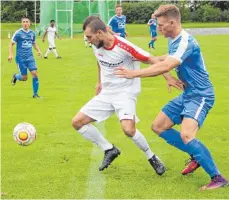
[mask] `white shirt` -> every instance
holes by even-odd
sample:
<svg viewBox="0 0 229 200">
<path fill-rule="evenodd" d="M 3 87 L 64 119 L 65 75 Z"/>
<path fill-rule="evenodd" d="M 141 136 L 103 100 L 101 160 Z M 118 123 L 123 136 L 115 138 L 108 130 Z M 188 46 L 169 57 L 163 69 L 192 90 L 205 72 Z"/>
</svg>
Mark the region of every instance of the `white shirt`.
<svg viewBox="0 0 229 200">
<path fill-rule="evenodd" d="M 140 69 L 140 61 L 148 61 L 150 54 L 125 39 L 118 36 L 114 36 L 115 38 L 114 44 L 111 48 L 107 49 L 103 47 L 98 49 L 93 46 L 94 52 L 101 69 L 101 74 L 102 92 L 110 92 L 112 93 L 124 91 L 130 93 L 137 95 L 141 89 L 140 82 L 140 78 L 128 79 L 124 78 L 120 78 L 115 75 L 114 72 L 115 67 L 121 66 L 125 68 L 134 70 L 135 69 Z"/>
<path fill-rule="evenodd" d="M 56 27 L 51 27 L 50 25 L 47 29 L 48 40 L 50 41 L 51 39 L 51 41 L 54 40 L 56 31 Z"/>
</svg>

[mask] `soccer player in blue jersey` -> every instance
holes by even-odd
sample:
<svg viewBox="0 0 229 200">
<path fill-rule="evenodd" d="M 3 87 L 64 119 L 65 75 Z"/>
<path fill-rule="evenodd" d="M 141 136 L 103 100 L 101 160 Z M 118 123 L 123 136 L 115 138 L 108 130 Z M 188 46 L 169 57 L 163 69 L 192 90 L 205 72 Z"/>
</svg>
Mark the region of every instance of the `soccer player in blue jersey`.
<svg viewBox="0 0 229 200">
<path fill-rule="evenodd" d="M 157 20 L 154 15 L 153 13 L 152 16 L 150 20 L 148 21 L 147 25 L 150 26 L 150 30 L 151 40 L 149 44 L 148 45 L 150 49 L 151 47 L 154 48 L 154 43 L 157 39 Z"/>
<path fill-rule="evenodd" d="M 117 5 L 115 10 L 116 14 L 116 15 L 111 18 L 108 23 L 108 26 L 112 29 L 113 33 L 114 34 L 115 34 L 121 37 L 125 38 L 127 37 L 127 33 L 125 29 L 126 27 L 126 16 L 124 15 L 122 15 L 122 7 L 119 5 Z"/>
<path fill-rule="evenodd" d="M 162 61 L 147 68 L 139 70 L 128 70 L 118 66 L 116 73 L 119 77 L 129 78 L 140 77 L 150 77 L 159 75 L 168 72 L 174 68 L 177 73 L 179 79 L 183 81 L 185 85 L 183 93 L 168 103 L 157 116 L 152 125 L 152 130 L 155 132 L 169 144 L 184 152 L 188 153 L 191 157 L 189 165 L 182 173 L 184 175 L 192 172 L 200 166 L 208 173 L 211 178 L 210 183 L 200 188 L 199 190 L 214 189 L 228 185 L 228 181 L 222 176 L 215 163 L 207 147 L 200 141 L 196 137 L 197 132 L 202 125 L 209 111 L 212 107 L 214 103 L 215 97 L 212 83 L 210 82 L 208 73 L 206 69 L 202 54 L 198 43 L 195 38 L 182 29 L 179 9 L 174 5 L 162 5 L 154 13 L 158 21 L 158 29 L 164 36 L 169 38 L 169 49 L 168 56 L 161 57 Z M 172 128 L 176 124 L 181 124 L 181 130 L 180 132 Z"/>
<path fill-rule="evenodd" d="M 37 56 L 41 56 L 41 52 L 39 48 L 36 43 L 36 37 L 35 33 L 31 30 L 29 29 L 30 25 L 30 21 L 28 17 L 23 17 L 21 20 L 22 24 L 22 28 L 16 31 L 12 38 L 12 40 L 9 46 L 9 54 L 8 61 L 11 62 L 13 58 L 13 47 L 15 43 L 17 44 L 16 51 L 16 62 L 19 72 L 18 74 L 14 74 L 11 82 L 13 86 L 14 85 L 15 85 L 17 80 L 20 81 L 26 81 L 27 79 L 27 70 L 28 68 L 33 77 L 32 83 L 33 85 L 33 98 L 41 98 L 38 94 L 39 83 L 37 69 L 35 61 L 32 50 L 32 46 L 34 47 L 37 52 Z"/>
</svg>

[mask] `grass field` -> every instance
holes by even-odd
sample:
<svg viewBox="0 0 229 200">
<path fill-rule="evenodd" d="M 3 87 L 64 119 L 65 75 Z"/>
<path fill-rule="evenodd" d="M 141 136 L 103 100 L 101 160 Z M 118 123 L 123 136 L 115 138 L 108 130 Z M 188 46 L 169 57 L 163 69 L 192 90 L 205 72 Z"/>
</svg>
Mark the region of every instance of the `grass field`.
<svg viewBox="0 0 229 200">
<path fill-rule="evenodd" d="M 41 99 L 32 99 L 32 92 L 31 75 L 27 82 L 19 82 L 13 87 L 10 83 L 12 75 L 17 69 L 15 63 L 7 63 L 9 39 L 1 40 L 2 61 L 1 66 L 2 90 L 2 123 L 1 146 L 2 192 L 7 193 L 1 198 L 10 199 L 68 199 L 93 198 L 100 199 L 105 198 L 122 199 L 127 198 L 144 199 L 189 199 L 193 198 L 198 199 L 208 198 L 215 199 L 229 199 L 229 187 L 216 190 L 199 192 L 199 187 L 209 182 L 209 177 L 202 169 L 198 169 L 195 174 L 184 177 L 180 173 L 188 156 L 167 144 L 150 130 L 151 123 L 164 104 L 177 95 L 178 91 L 167 92 L 165 82 L 162 77 L 142 79 L 142 92 L 138 99 L 137 112 L 141 120 L 137 125 L 138 129 L 145 135 L 153 151 L 161 158 L 169 170 L 161 177 L 156 175 L 148 163 L 144 155 L 122 132 L 117 117 L 113 116 L 105 122 L 97 125 L 110 141 L 121 149 L 122 155 L 105 171 L 99 173 L 98 168 L 103 157 L 103 152 L 86 140 L 71 127 L 71 119 L 88 100 L 94 96 L 94 89 L 97 79 L 97 71 L 96 62 L 91 48 L 84 48 L 82 38 L 73 40 L 65 39 L 56 42 L 58 52 L 63 58 L 57 61 L 51 52 L 48 60 L 36 58 L 39 70 L 40 84 L 39 94 L 45 98 Z M 229 130 L 229 77 L 228 55 L 229 49 L 229 35 L 219 36 L 198 36 L 197 38 L 202 48 L 203 54 L 212 81 L 215 87 L 216 97 L 216 102 L 199 133 L 197 137 L 209 147 L 222 174 L 229 179 L 229 151 L 228 146 L 229 138 L 228 134 Z M 31 123 L 37 128 L 37 139 L 34 144 L 24 147 L 17 145 L 12 139 L 12 130 L 17 123 L 25 121 Z M 156 44 L 156 50 L 150 51 L 155 55 L 161 55 L 167 52 L 167 40 L 160 37 Z M 131 41 L 147 50 L 148 37 L 129 37 Z M 38 39 L 38 44 L 44 53 L 48 43 L 43 43 Z"/>
<path fill-rule="evenodd" d="M 145 24 L 127 24 L 127 32 L 133 37 L 137 37 L 148 36 L 149 32 L 148 30 L 148 26 Z M 216 23 L 183 23 L 183 28 L 216 28 L 229 27 L 229 23 L 223 22 L 218 22 Z M 2 34 L 2 38 L 7 38 L 8 35 L 7 35 L 9 31 L 12 33 L 21 27 L 21 24 L 19 23 L 2 23 L 1 26 L 1 30 L 3 30 L 1 34 Z M 80 24 L 74 24 L 74 30 L 80 30 L 82 29 L 82 25 Z M 74 37 L 77 38 L 82 37 L 82 33 L 74 33 Z M 34 24 L 32 24 L 31 28 L 34 29 Z"/>
</svg>

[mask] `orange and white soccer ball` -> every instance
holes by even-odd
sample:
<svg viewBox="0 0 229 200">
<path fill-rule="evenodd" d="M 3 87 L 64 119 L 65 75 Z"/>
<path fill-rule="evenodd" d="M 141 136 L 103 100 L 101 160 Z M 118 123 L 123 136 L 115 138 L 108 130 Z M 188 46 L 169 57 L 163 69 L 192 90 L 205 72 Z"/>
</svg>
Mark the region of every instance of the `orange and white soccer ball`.
<svg viewBox="0 0 229 200">
<path fill-rule="evenodd" d="M 13 131 L 13 137 L 16 142 L 21 145 L 26 146 L 32 144 L 36 139 L 36 131 L 35 127 L 31 124 L 26 122 L 22 122 L 17 125 L 16 126 Z"/>
</svg>

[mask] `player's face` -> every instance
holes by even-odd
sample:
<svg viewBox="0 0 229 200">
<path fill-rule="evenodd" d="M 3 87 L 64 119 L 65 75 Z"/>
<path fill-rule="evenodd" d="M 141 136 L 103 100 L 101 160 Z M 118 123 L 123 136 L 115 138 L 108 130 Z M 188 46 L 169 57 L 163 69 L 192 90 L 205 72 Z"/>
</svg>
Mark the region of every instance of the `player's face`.
<svg viewBox="0 0 229 200">
<path fill-rule="evenodd" d="M 84 33 L 87 38 L 88 42 L 92 44 L 97 48 L 100 48 L 104 46 L 104 43 L 102 39 L 103 37 L 102 31 L 100 30 L 95 33 L 91 32 L 91 29 L 90 28 L 86 28 L 85 32 Z"/>
<path fill-rule="evenodd" d="M 50 24 L 53 28 L 55 24 L 55 22 L 52 22 Z"/>
<path fill-rule="evenodd" d="M 22 19 L 22 28 L 25 30 L 29 29 L 30 25 L 30 20 L 25 18 L 26 19 Z"/>
<path fill-rule="evenodd" d="M 173 24 L 174 22 L 166 17 L 162 16 L 157 18 L 158 30 L 160 32 L 165 36 L 163 37 L 169 37 L 173 34 L 172 33 L 174 30 Z"/>
<path fill-rule="evenodd" d="M 121 7 L 117 7 L 116 10 L 116 14 L 117 16 L 121 16 L 122 14 L 122 8 Z"/>
</svg>

